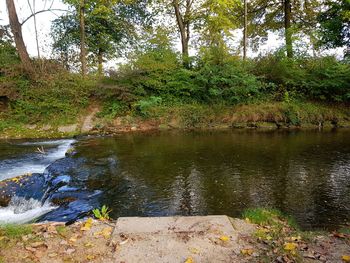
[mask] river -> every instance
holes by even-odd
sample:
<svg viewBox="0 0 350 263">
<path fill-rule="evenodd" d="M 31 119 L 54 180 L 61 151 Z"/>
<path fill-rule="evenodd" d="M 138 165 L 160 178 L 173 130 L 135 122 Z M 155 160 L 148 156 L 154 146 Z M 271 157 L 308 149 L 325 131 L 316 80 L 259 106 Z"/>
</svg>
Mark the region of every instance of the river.
<svg viewBox="0 0 350 263">
<path fill-rule="evenodd" d="M 93 208 L 105 204 L 112 209 L 111 216 L 115 218 L 122 216 L 148 216 L 224 214 L 238 218 L 244 209 L 252 207 L 274 207 L 294 217 L 302 229 L 333 229 L 350 224 L 350 132 L 346 130 L 330 131 L 296 131 L 288 130 L 270 131 L 236 130 L 230 131 L 161 132 L 124 134 L 111 137 L 89 137 L 73 140 L 54 140 L 26 141 L 20 140 L 0 141 L 0 181 L 26 173 L 37 173 L 42 183 L 27 191 L 16 194 L 7 206 L 0 208 L 0 222 L 27 222 L 35 219 L 41 221 L 49 220 L 66 221 L 85 216 Z M 74 147 L 71 155 L 65 158 L 65 153 L 70 147 Z"/>
</svg>

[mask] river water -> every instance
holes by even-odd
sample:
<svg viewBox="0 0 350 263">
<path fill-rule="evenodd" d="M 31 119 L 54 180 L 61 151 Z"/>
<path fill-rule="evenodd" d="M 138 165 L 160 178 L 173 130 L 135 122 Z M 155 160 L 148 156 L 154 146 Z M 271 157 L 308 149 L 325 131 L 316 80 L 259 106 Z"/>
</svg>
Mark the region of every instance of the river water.
<svg viewBox="0 0 350 263">
<path fill-rule="evenodd" d="M 12 198 L 9 206 L 0 208 L 0 222 L 25 222 L 33 219 L 66 221 L 83 216 L 91 209 L 106 204 L 112 209 L 111 216 L 115 218 L 122 216 L 152 216 L 224 214 L 238 218 L 244 209 L 254 207 L 274 207 L 294 217 L 303 229 L 332 229 L 348 225 L 350 221 L 350 132 L 345 130 L 323 132 L 317 131 L 262 131 L 238 130 L 234 131 L 169 132 L 156 132 L 144 134 L 127 134 L 111 137 L 92 137 L 73 140 L 37 141 L 0 141 L 0 180 L 13 177 L 25 173 L 41 173 L 45 182 L 45 193 L 34 198 L 28 191 Z M 75 149 L 72 156 L 64 157 L 65 151 L 73 145 Z M 37 148 L 44 149 L 44 153 L 40 153 Z"/>
</svg>

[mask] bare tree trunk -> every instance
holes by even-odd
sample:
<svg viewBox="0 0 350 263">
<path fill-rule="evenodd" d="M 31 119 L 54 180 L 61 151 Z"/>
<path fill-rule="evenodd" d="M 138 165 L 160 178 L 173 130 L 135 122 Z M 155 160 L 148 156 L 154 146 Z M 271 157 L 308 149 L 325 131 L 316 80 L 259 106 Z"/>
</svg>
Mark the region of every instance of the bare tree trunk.
<svg viewBox="0 0 350 263">
<path fill-rule="evenodd" d="M 33 10 L 34 18 L 33 16 L 34 22 L 35 34 L 36 38 L 37 52 L 38 57 L 39 59 L 41 58 L 40 53 L 39 39 L 38 35 L 37 24 L 35 12 L 36 12 L 35 7 L 35 0 L 33 0 Z"/>
<path fill-rule="evenodd" d="M 178 0 L 174 0 L 173 3 L 176 19 L 181 38 L 182 51 L 183 63 L 185 67 L 189 67 L 189 49 L 190 29 L 190 24 L 188 20 L 189 19 L 185 17 L 185 20 L 181 13 L 179 4 Z M 190 11 L 191 6 L 191 2 L 190 0 L 186 0 L 186 10 L 185 14 L 188 18 Z"/>
<path fill-rule="evenodd" d="M 285 34 L 285 40 L 287 53 L 287 57 L 292 58 L 293 56 L 293 47 L 292 38 L 291 19 L 291 12 L 292 14 L 291 5 L 291 0 L 284 0 L 284 16 Z"/>
<path fill-rule="evenodd" d="M 25 44 L 23 40 L 21 24 L 19 22 L 14 2 L 14 0 L 6 0 L 6 3 L 8 11 L 10 26 L 14 37 L 16 48 L 24 68 L 27 73 L 31 76 L 32 76 L 34 72 L 33 65 L 26 48 Z"/>
<path fill-rule="evenodd" d="M 103 75 L 103 54 L 102 49 L 99 49 L 98 52 L 98 75 L 101 76 Z"/>
<path fill-rule="evenodd" d="M 37 26 L 36 17 L 36 9 L 35 11 L 36 2 L 37 1 L 33 0 L 33 8 L 30 2 L 30 0 L 27 0 L 29 8 L 33 17 L 34 23 L 34 28 L 36 41 L 37 55 L 40 60 L 40 52 L 38 36 Z"/>
<path fill-rule="evenodd" d="M 81 68 L 81 72 L 83 76 L 86 75 L 87 70 L 86 61 L 86 57 L 85 38 L 85 2 L 84 0 L 80 0 L 80 12 L 79 10 L 80 18 L 80 52 Z"/>
<path fill-rule="evenodd" d="M 248 14 L 247 9 L 247 0 L 244 0 L 244 30 L 243 34 L 244 32 L 243 41 L 243 60 L 246 60 L 247 50 L 247 12 Z"/>
</svg>

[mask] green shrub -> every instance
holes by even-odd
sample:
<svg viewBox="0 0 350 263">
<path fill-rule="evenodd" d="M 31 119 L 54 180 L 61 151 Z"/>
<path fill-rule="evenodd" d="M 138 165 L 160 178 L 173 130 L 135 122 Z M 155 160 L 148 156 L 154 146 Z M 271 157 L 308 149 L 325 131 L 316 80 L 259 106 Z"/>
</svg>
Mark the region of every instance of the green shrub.
<svg viewBox="0 0 350 263">
<path fill-rule="evenodd" d="M 82 109 L 87 106 L 93 83 L 91 80 L 82 78 L 81 76 L 73 74 L 66 73 L 62 74 L 54 75 L 52 79 L 42 80 L 38 80 L 34 83 L 25 82 L 25 85 L 20 85 L 20 81 L 17 82 L 18 86 L 19 98 L 11 102 L 11 113 L 16 120 L 25 123 L 49 122 L 52 123 L 64 123 L 74 121 Z"/>
<path fill-rule="evenodd" d="M 201 68 L 199 66 L 196 80 L 198 88 L 195 94 L 203 101 L 225 101 L 230 104 L 234 104 L 251 101 L 249 100 L 260 95 L 260 89 L 262 85 L 256 77 L 248 72 L 242 64 L 235 60 L 231 60 L 222 64 L 204 64 Z"/>
<path fill-rule="evenodd" d="M 289 92 L 290 97 L 300 97 L 325 101 L 346 102 L 350 102 L 350 64 L 339 61 L 332 57 L 309 58 L 303 57 L 291 59 L 277 53 L 256 59 L 253 63 L 252 72 L 258 77 L 266 83 L 273 83 L 272 89 L 269 92 L 274 94 L 277 99 L 282 100 L 285 92 Z"/>
<path fill-rule="evenodd" d="M 150 97 L 140 100 L 136 103 L 135 104 L 134 106 L 138 114 L 139 114 L 144 117 L 150 117 L 150 110 L 154 107 L 159 106 L 162 102 L 162 98 L 154 96 L 150 96 Z"/>
<path fill-rule="evenodd" d="M 124 102 L 116 100 L 106 100 L 108 101 L 104 102 L 102 110 L 97 114 L 98 117 L 102 117 L 108 119 L 113 119 L 117 116 L 120 116 L 126 113 L 128 107 L 127 106 Z"/>
<path fill-rule="evenodd" d="M 1 40 L 0 38 L 0 69 L 6 66 L 14 65 L 19 63 L 19 58 L 17 54 L 16 49 L 9 41 Z"/>
</svg>

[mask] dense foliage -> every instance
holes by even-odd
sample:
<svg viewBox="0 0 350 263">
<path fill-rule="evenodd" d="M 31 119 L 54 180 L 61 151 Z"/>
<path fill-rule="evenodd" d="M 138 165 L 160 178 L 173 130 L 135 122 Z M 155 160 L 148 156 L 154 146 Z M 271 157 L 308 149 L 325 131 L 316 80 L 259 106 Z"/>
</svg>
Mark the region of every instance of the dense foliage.
<svg viewBox="0 0 350 263">
<path fill-rule="evenodd" d="M 21 55 L 24 50 L 14 45 L 17 34 L 11 34 L 8 26 L 0 29 L 0 123 L 5 128 L 4 120 L 25 123 L 73 123 L 85 108 L 93 102 L 102 106 L 98 116 L 112 119 L 118 115 L 136 115 L 146 117 L 152 116 L 152 109 L 161 107 L 176 108 L 179 104 L 184 106 L 182 113 L 190 123 L 198 123 L 205 112 L 201 105 L 209 107 L 216 105 L 231 106 L 262 103 L 275 103 L 282 106 L 277 108 L 288 122 L 298 124 L 301 118 L 296 112 L 300 105 L 311 101 L 331 105 L 347 105 L 350 101 L 350 64 L 344 51 L 344 58 L 322 55 L 319 48 L 349 47 L 349 0 L 319 1 L 313 0 L 304 5 L 297 1 L 276 1 L 256 0 L 249 2 L 247 35 L 251 50 L 258 50 L 270 31 L 283 36 L 285 44 L 276 51 L 246 59 L 241 59 L 239 47 L 232 47 L 233 30 L 242 28 L 242 2 L 234 0 L 215 1 L 209 0 L 194 1 L 186 0 L 126 0 L 120 1 L 66 0 L 69 11 L 58 17 L 52 24 L 53 49 L 55 53 L 52 59 L 30 59 L 31 63 L 25 67 Z M 109 70 L 103 71 L 102 65 L 108 60 L 123 57 L 123 63 Z M 83 70 L 83 61 L 87 62 L 87 72 Z M 305 45 L 304 50 L 296 44 Z M 196 116 L 195 111 L 202 112 Z"/>
</svg>

